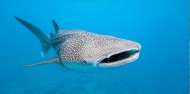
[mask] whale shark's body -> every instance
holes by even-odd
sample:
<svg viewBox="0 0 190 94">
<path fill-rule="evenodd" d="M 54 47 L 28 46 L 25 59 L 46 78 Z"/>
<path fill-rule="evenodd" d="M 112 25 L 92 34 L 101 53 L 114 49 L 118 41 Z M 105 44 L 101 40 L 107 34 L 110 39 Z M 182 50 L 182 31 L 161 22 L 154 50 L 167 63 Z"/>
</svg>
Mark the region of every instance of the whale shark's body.
<svg viewBox="0 0 190 94">
<path fill-rule="evenodd" d="M 120 66 L 131 62 L 136 60 L 139 56 L 139 52 L 141 47 L 140 44 L 132 41 L 118 38 L 111 36 L 105 35 L 101 35 L 84 31 L 82 30 L 64 30 L 60 29 L 56 22 L 52 20 L 55 30 L 55 34 L 48 34 L 44 32 L 37 27 L 33 25 L 28 22 L 21 19 L 17 17 L 14 18 L 26 27 L 40 40 L 42 47 L 42 53 L 41 51 L 42 56 L 45 56 L 51 47 L 53 47 L 57 53 L 57 57 L 42 61 L 43 62 L 38 62 L 34 64 L 29 64 L 22 67 L 28 67 L 43 64 L 53 63 L 57 63 L 62 65 L 68 68 L 75 69 L 85 69 L 103 67 L 111 67 Z"/>
</svg>

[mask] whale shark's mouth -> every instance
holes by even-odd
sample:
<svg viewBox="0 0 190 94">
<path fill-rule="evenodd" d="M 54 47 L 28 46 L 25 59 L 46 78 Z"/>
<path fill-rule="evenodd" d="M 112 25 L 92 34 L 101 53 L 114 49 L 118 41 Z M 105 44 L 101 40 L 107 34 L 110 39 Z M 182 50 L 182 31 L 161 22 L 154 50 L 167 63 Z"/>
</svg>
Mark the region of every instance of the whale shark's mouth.
<svg viewBox="0 0 190 94">
<path fill-rule="evenodd" d="M 132 50 L 127 50 L 113 53 L 108 55 L 108 56 L 103 58 L 99 61 L 98 66 L 105 67 L 111 67 L 118 66 L 131 62 L 135 60 L 139 57 L 139 49 L 130 49 Z"/>
</svg>

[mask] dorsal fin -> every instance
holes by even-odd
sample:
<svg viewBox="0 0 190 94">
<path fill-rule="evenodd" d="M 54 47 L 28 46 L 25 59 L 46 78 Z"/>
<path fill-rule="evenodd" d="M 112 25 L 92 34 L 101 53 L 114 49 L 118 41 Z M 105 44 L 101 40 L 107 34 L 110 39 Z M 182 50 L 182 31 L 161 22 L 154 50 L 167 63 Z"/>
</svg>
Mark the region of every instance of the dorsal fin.
<svg viewBox="0 0 190 94">
<path fill-rule="evenodd" d="M 54 34 L 52 33 L 50 33 L 50 38 L 53 38 L 54 36 Z"/>
<path fill-rule="evenodd" d="M 55 57 L 57 58 L 53 58 L 39 62 L 33 64 L 29 64 L 27 65 L 21 66 L 21 68 L 30 67 L 39 65 L 46 64 L 56 63 L 60 63 L 60 62 L 59 58 Z"/>
<path fill-rule="evenodd" d="M 52 21 L 56 34 L 59 32 L 60 28 L 56 22 L 56 21 L 52 19 Z"/>
</svg>

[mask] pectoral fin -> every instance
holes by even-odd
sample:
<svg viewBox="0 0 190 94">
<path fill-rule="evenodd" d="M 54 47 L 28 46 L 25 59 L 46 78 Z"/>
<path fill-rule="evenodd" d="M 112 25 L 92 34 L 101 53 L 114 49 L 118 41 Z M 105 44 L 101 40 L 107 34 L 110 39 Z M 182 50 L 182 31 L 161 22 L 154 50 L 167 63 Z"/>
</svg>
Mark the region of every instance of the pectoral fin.
<svg viewBox="0 0 190 94">
<path fill-rule="evenodd" d="M 27 65 L 21 66 L 21 68 L 30 67 L 39 65 L 46 64 L 56 63 L 60 63 L 60 62 L 59 58 L 55 57 L 57 58 L 53 58 L 39 62 L 33 64 L 29 64 Z"/>
</svg>

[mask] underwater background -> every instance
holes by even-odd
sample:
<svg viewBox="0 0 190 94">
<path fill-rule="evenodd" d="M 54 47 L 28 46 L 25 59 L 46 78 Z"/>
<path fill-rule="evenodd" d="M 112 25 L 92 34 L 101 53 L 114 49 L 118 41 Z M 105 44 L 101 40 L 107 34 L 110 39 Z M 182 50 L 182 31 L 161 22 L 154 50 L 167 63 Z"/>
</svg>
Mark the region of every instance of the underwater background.
<svg viewBox="0 0 190 94">
<path fill-rule="evenodd" d="M 0 43 L 0 94 L 188 94 L 189 90 L 189 71 L 188 67 L 189 47 L 188 43 L 189 39 L 189 0 L 0 0 Z M 41 51 L 41 45 L 37 38 L 28 30 L 14 19 L 13 16 L 19 17 L 39 27 L 47 33 L 54 32 L 54 29 L 50 20 L 55 19 L 62 28 L 63 29 L 80 29 L 100 34 L 104 34 L 135 41 L 140 43 L 142 47 L 139 59 L 131 63 L 124 66 L 98 72 L 80 72 L 68 70 L 57 64 L 50 64 L 27 68 L 21 68 L 19 67 L 25 64 L 29 64 L 56 56 L 55 52 L 51 49 L 47 56 L 42 58 L 40 53 Z"/>
</svg>

